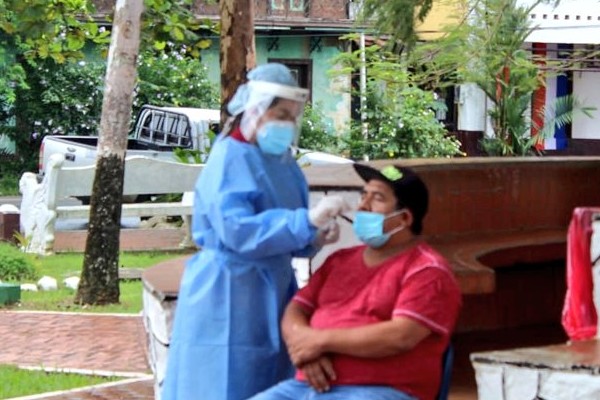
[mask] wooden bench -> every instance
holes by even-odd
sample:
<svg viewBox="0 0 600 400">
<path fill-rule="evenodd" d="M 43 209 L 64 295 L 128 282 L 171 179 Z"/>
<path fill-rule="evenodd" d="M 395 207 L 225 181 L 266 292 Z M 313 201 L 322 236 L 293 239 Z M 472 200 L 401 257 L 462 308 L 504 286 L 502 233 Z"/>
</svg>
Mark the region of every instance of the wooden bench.
<svg viewBox="0 0 600 400">
<path fill-rule="evenodd" d="M 454 269 L 464 294 L 482 294 L 495 292 L 495 270 L 506 263 L 539 262 L 565 257 L 566 251 L 566 231 L 573 208 L 580 206 L 596 206 L 600 204 L 600 173 L 600 157 L 576 157 L 480 158 L 474 157 L 459 159 L 439 159 L 381 160 L 369 162 L 372 166 L 381 167 L 392 162 L 411 167 L 419 173 L 430 189 L 430 210 L 424 222 L 426 238 L 448 258 Z M 312 193 L 346 193 L 360 190 L 363 183 L 349 165 L 330 165 L 304 168 Z"/>
<path fill-rule="evenodd" d="M 458 330 L 472 330 L 476 326 L 473 320 L 494 318 L 505 310 L 495 310 L 496 301 L 485 301 L 496 292 L 497 270 L 519 263 L 537 263 L 564 259 L 566 252 L 566 232 L 573 208 L 580 205 L 600 204 L 600 173 L 600 158 L 587 159 L 575 158 L 539 158 L 527 159 L 505 158 L 374 161 L 371 165 L 380 166 L 393 162 L 413 167 L 423 178 L 430 190 L 430 210 L 424 225 L 428 241 L 448 258 L 464 295 L 464 305 Z M 149 339 L 149 357 L 155 376 L 157 392 L 164 376 L 166 357 L 181 275 L 187 257 L 157 264 L 143 273 L 144 291 L 144 320 Z M 352 204 L 357 204 L 363 183 L 350 165 L 313 166 L 302 168 L 310 187 L 310 204 L 316 204 L 325 194 L 340 194 Z M 340 241 L 332 246 L 326 246 L 311 262 L 316 269 L 333 250 L 357 243 L 350 224 L 340 219 L 341 233 Z M 542 284 L 530 290 L 552 290 Z M 308 278 L 308 272 L 305 276 L 297 273 L 300 283 Z M 478 303 L 484 306 L 472 311 Z"/>
<path fill-rule="evenodd" d="M 565 271 L 567 229 L 574 207 L 597 207 L 600 203 L 600 157 L 473 158 L 437 159 L 385 160 L 371 161 L 370 165 L 377 167 L 395 163 L 411 167 L 418 172 L 429 187 L 430 195 L 430 210 L 424 222 L 424 233 L 428 242 L 440 251 L 449 260 L 463 293 L 463 308 L 457 326 L 457 332 L 517 327 L 529 324 L 559 323 L 565 291 Z M 317 192 L 334 194 L 354 192 L 354 202 L 363 183 L 350 166 L 312 166 L 304 169 L 313 194 Z M 351 226 L 342 225 L 342 236 Z"/>
<path fill-rule="evenodd" d="M 34 174 L 26 173 L 21 177 L 20 188 L 22 194 L 21 213 L 21 230 L 26 239 L 26 251 L 41 254 L 52 254 L 55 240 L 55 226 L 58 219 L 89 218 L 90 205 L 62 205 L 61 201 L 67 198 L 80 197 L 87 197 L 91 195 L 95 171 L 95 165 L 80 167 L 69 167 L 64 164 L 64 156 L 57 154 L 51 157 L 47 170 L 42 182 L 38 184 Z M 188 232 L 182 246 L 192 246 L 189 230 L 192 211 L 192 192 L 203 165 L 199 164 L 186 164 L 137 156 L 126 158 L 125 165 L 123 195 L 134 198 L 140 195 L 156 195 L 178 193 L 185 193 L 182 201 L 164 202 L 145 202 L 122 204 L 122 217 L 163 216 L 183 216 Z"/>
</svg>

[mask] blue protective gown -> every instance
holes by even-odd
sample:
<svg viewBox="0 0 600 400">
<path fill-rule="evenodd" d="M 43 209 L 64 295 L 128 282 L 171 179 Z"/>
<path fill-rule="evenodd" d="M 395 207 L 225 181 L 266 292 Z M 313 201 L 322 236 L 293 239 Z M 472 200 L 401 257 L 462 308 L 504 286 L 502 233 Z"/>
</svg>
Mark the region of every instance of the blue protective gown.
<svg viewBox="0 0 600 400">
<path fill-rule="evenodd" d="M 196 185 L 192 229 L 195 242 L 202 248 L 187 264 L 181 283 L 170 346 L 165 380 L 163 384 L 162 400 L 243 400 L 291 376 L 294 371 L 282 340 L 279 324 L 285 307 L 297 289 L 291 262 L 293 256 L 311 256 L 316 251 L 312 245 L 317 231 L 307 220 L 308 188 L 303 174 L 292 155 L 274 156 L 263 154 L 257 146 L 226 137 L 215 144 Z"/>
</svg>

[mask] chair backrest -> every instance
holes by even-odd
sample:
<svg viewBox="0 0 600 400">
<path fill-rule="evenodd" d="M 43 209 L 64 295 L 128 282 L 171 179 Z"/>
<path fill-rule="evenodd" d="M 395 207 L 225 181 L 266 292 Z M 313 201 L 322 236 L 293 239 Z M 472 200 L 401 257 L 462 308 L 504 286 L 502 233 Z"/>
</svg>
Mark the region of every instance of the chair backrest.
<svg viewBox="0 0 600 400">
<path fill-rule="evenodd" d="M 440 386 L 438 394 L 435 400 L 447 400 L 450 388 L 452 373 L 454 358 L 454 350 L 451 342 L 449 344 L 444 353 L 442 359 L 442 377 Z"/>
</svg>

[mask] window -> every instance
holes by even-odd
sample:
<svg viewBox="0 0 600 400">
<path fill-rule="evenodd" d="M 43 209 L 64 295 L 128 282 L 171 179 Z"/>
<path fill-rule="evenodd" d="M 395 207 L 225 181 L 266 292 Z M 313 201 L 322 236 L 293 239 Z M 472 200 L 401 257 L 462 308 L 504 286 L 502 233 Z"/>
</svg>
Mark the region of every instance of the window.
<svg viewBox="0 0 600 400">
<path fill-rule="evenodd" d="M 305 8 L 304 0 L 289 0 L 289 7 L 290 11 L 297 11 L 304 12 Z"/>
<path fill-rule="evenodd" d="M 273 10 L 283 10 L 285 9 L 284 0 L 270 0 L 270 9 Z"/>
<path fill-rule="evenodd" d="M 276 62 L 281 63 L 287 66 L 291 71 L 293 75 L 298 83 L 299 87 L 306 88 L 310 90 L 312 89 L 312 59 L 289 59 L 269 58 L 268 62 Z M 311 95 L 309 92 L 309 103 L 310 101 Z"/>
</svg>

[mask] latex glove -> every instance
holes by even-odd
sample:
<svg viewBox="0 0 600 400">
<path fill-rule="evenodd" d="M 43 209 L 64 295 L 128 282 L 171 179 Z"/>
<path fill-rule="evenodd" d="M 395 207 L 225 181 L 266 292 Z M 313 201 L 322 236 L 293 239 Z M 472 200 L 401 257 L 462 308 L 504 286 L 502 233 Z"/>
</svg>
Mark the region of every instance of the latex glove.
<svg viewBox="0 0 600 400">
<path fill-rule="evenodd" d="M 350 207 L 344 199 L 341 196 L 333 195 L 324 197 L 323 197 L 317 205 L 309 210 L 308 215 L 309 220 L 312 225 L 318 228 L 323 228 L 335 217 L 346 211 L 350 211 Z"/>
<path fill-rule="evenodd" d="M 338 223 L 334 220 L 330 220 L 325 227 L 321 228 L 317 231 L 317 246 L 321 247 L 325 245 L 334 243 L 338 241 L 340 236 L 340 228 Z"/>
</svg>

